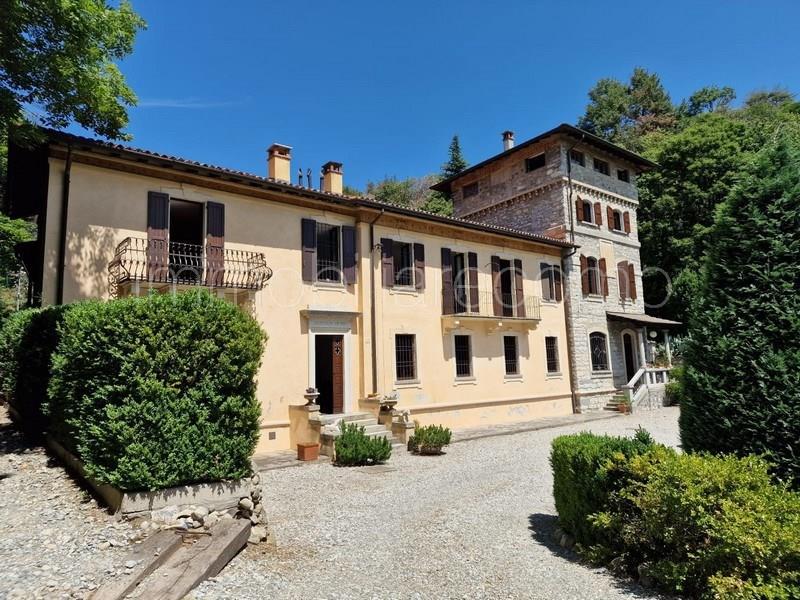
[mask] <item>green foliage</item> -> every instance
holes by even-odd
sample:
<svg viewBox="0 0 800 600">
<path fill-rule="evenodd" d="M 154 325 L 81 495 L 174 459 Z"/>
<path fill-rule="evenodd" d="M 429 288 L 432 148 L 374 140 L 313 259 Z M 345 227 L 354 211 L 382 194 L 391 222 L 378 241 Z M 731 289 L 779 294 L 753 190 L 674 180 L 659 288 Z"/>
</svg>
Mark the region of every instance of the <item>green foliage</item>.
<svg viewBox="0 0 800 600">
<path fill-rule="evenodd" d="M 376 200 L 400 206 L 407 206 L 412 207 L 416 200 L 415 190 L 418 186 L 413 178 L 399 180 L 395 177 L 388 177 L 377 183 L 368 182 L 367 187 L 367 194 L 374 196 Z"/>
<path fill-rule="evenodd" d="M 24 105 L 35 104 L 46 112 L 38 119 L 44 125 L 63 128 L 73 121 L 105 137 L 120 138 L 128 120 L 126 107 L 135 104 L 136 97 L 126 84 L 116 63 L 131 53 L 136 33 L 146 25 L 125 0 L 114 7 L 104 0 L 65 0 L 58 2 L 43 0 L 4 0 L 0 7 L 0 124 L 24 123 Z"/>
<path fill-rule="evenodd" d="M 604 509 L 608 502 L 610 494 L 619 489 L 623 482 L 613 475 L 613 467 L 627 458 L 644 452 L 653 447 L 653 440 L 645 430 L 639 430 L 635 438 L 599 436 L 586 432 L 576 434 L 560 436 L 553 440 L 550 461 L 553 472 L 553 492 L 560 525 L 575 537 L 579 544 L 587 546 L 600 542 L 589 520 L 589 516 Z"/>
<path fill-rule="evenodd" d="M 47 421 L 42 412 L 42 407 L 46 401 L 51 367 L 51 359 L 59 340 L 58 326 L 68 308 L 64 306 L 52 306 L 47 308 L 22 310 L 11 314 L 0 331 L 0 385 L 14 408 L 20 414 L 23 427 L 36 435 L 46 429 Z"/>
<path fill-rule="evenodd" d="M 687 101 L 682 102 L 678 110 L 680 116 L 695 116 L 704 112 L 712 112 L 729 108 L 736 96 L 735 90 L 729 86 L 721 87 L 712 85 L 702 88 L 691 95 Z"/>
<path fill-rule="evenodd" d="M 452 200 L 447 197 L 447 195 L 437 191 L 431 191 L 427 198 L 420 207 L 422 209 L 435 214 L 439 214 L 445 216 L 452 216 L 454 211 Z"/>
<path fill-rule="evenodd" d="M 681 441 L 687 450 L 763 455 L 774 464 L 776 474 L 800 487 L 800 458 L 795 443 L 800 436 L 800 242 L 800 143 L 785 136 L 760 153 L 719 210 L 712 230 L 702 287 L 690 325 L 690 338 L 686 347 L 685 398 L 680 412 Z"/>
<path fill-rule="evenodd" d="M 446 179 L 456 175 L 467 168 L 469 164 L 464 157 L 461 149 L 458 135 L 454 135 L 448 149 L 448 161 L 442 165 L 441 174 L 442 178 Z"/>
<path fill-rule="evenodd" d="M 187 483 L 240 478 L 251 473 L 250 459 L 258 439 L 260 406 L 255 396 L 255 381 L 266 337 L 255 320 L 235 306 L 202 291 L 76 304 L 65 315 L 61 328 L 61 341 L 53 358 L 53 369 L 47 406 L 53 434 L 82 460 L 90 477 L 128 490 L 161 488 Z"/>
<path fill-rule="evenodd" d="M 670 372 L 669 377 L 670 379 L 665 388 L 667 399 L 669 405 L 679 405 L 683 403 L 686 398 L 684 380 L 685 374 L 685 370 L 682 364 L 674 366 Z"/>
<path fill-rule="evenodd" d="M 744 458 L 678 454 L 664 448 L 656 448 L 618 464 L 611 469 L 612 476 L 626 484 L 610 496 L 607 506 L 590 519 L 604 544 L 591 549 L 588 555 L 614 566 L 617 571 L 648 576 L 660 587 L 670 592 L 694 598 L 764 598 L 787 599 L 800 597 L 800 495 L 772 483 L 767 463 L 755 457 Z"/>
<path fill-rule="evenodd" d="M 452 431 L 450 429 L 439 425 L 434 425 L 422 426 L 415 424 L 414 432 L 408 441 L 408 447 L 409 451 L 425 455 L 437 455 L 442 453 L 442 448 L 450 444 Z"/>
<path fill-rule="evenodd" d="M 16 298 L 15 286 L 20 267 L 15 252 L 15 247 L 18 243 L 32 239 L 35 231 L 35 226 L 27 221 L 19 219 L 11 219 L 0 212 L 0 323 L 14 307 Z"/>
<path fill-rule="evenodd" d="M 383 463 L 390 458 L 392 449 L 389 440 L 384 437 L 368 437 L 365 432 L 365 428 L 357 424 L 340 421 L 341 434 L 335 438 L 335 464 L 342 466 L 359 466 Z"/>
<path fill-rule="evenodd" d="M 345 184 L 343 187 L 343 194 L 347 196 L 354 196 L 358 197 L 363 196 L 362 192 L 358 189 L 354 187 Z"/>
</svg>

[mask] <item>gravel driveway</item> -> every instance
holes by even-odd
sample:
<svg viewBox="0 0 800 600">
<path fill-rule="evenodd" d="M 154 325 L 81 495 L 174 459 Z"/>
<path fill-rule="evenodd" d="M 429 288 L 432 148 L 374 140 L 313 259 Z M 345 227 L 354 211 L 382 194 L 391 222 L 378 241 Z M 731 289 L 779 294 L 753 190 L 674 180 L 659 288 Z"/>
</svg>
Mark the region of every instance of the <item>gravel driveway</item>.
<svg viewBox="0 0 800 600">
<path fill-rule="evenodd" d="M 384 467 L 338 468 L 323 463 L 266 472 L 263 476 L 266 508 L 278 543 L 277 549 L 251 547 L 242 552 L 217 578 L 206 582 L 193 593 L 197 599 L 326 598 L 494 598 L 578 599 L 655 598 L 655 594 L 579 563 L 574 555 L 553 544 L 549 536 L 556 523 L 548 458 L 551 439 L 559 435 L 588 429 L 597 433 L 630 435 L 641 424 L 661 443 L 678 444 L 677 407 L 588 423 L 453 444 L 444 457 L 415 457 L 400 449 Z"/>
</svg>

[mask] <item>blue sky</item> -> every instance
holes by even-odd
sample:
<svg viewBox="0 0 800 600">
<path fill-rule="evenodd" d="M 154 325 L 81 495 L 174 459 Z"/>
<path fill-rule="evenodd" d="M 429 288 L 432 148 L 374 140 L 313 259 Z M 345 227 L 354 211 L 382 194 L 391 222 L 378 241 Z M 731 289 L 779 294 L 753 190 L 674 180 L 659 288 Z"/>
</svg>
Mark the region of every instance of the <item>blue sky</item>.
<svg viewBox="0 0 800 600">
<path fill-rule="evenodd" d="M 800 3 L 793 1 L 688 1 L 652 2 L 462 1 L 456 2 L 294 1 L 131 0 L 150 26 L 139 35 L 134 54 L 120 65 L 141 103 L 131 111 L 129 129 L 135 146 L 265 175 L 265 149 L 273 140 L 293 146 L 293 175 L 299 165 L 317 172 L 328 159 L 344 162 L 345 183 L 359 187 L 385 176 L 419 176 L 439 170 L 452 134 L 459 134 L 466 157 L 472 164 L 501 151 L 500 131 L 513 129 L 519 142 L 563 122 L 574 123 L 585 107 L 588 89 L 601 77 L 627 78 L 635 65 L 659 73 L 675 101 L 708 84 L 733 85 L 741 99 L 751 90 L 781 86 L 800 92 Z"/>
</svg>

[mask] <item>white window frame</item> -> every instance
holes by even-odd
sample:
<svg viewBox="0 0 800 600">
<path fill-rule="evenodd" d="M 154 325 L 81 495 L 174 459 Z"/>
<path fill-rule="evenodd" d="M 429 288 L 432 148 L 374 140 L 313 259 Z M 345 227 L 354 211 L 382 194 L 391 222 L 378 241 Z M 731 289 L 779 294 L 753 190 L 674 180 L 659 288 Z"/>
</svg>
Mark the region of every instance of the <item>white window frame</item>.
<svg viewBox="0 0 800 600">
<path fill-rule="evenodd" d="M 562 376 L 560 349 L 560 345 L 559 336 L 555 334 L 550 335 L 545 335 L 543 341 L 544 351 L 545 371 L 546 377 L 558 377 Z M 555 348 L 556 354 L 557 365 L 558 371 L 550 371 L 549 369 L 547 353 L 547 338 L 554 338 L 556 342 Z"/>
<path fill-rule="evenodd" d="M 454 378 L 456 382 L 475 382 L 475 372 L 474 357 L 473 353 L 474 347 L 472 339 L 474 335 L 461 331 L 454 331 L 452 335 L 453 369 Z M 456 336 L 463 336 L 468 338 L 469 342 L 470 374 L 468 375 L 459 375 L 458 372 L 456 348 Z"/>
<path fill-rule="evenodd" d="M 509 333 L 505 333 L 501 334 L 502 342 L 504 375 L 504 379 L 517 380 L 522 378 L 522 369 L 520 349 L 520 336 L 516 333 L 513 332 Z M 506 369 L 505 344 L 505 338 L 511 338 L 515 339 L 516 353 L 516 359 L 517 371 L 514 373 L 508 373 Z"/>
<path fill-rule="evenodd" d="M 343 224 L 341 223 L 316 220 L 316 224 L 317 232 L 315 236 L 317 241 L 314 257 L 314 278 L 313 287 L 341 288 L 345 288 L 344 276 L 343 257 L 343 247 L 342 232 Z M 318 244 L 319 238 L 318 233 L 320 224 L 338 228 L 338 246 L 339 268 L 339 281 L 323 280 L 319 280 L 319 248 Z"/>
<path fill-rule="evenodd" d="M 416 333 L 411 333 L 404 331 L 397 331 L 393 333 L 393 357 L 394 381 L 397 386 L 405 386 L 419 384 L 420 382 L 417 337 Z M 410 335 L 413 339 L 413 351 L 414 373 L 414 377 L 409 379 L 399 379 L 397 376 L 397 335 Z"/>
</svg>

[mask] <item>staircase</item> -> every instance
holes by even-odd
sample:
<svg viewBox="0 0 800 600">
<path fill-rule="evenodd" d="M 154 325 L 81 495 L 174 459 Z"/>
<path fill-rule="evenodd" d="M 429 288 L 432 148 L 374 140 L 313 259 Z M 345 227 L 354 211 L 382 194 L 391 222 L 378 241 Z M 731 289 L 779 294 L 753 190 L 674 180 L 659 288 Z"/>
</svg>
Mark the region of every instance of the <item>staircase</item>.
<svg viewBox="0 0 800 600">
<path fill-rule="evenodd" d="M 365 433 L 368 437 L 382 437 L 387 439 L 391 442 L 394 449 L 404 445 L 394 438 L 389 429 L 378 422 L 377 418 L 372 413 L 364 412 L 332 415 L 320 414 L 318 418 L 320 430 L 320 454 L 333 457 L 335 438 L 342 434 L 339 423 L 343 421 L 364 427 Z"/>
<path fill-rule="evenodd" d="M 603 408 L 603 410 L 610 411 L 619 412 L 619 405 L 626 401 L 626 397 L 624 392 L 618 392 L 609 400 Z"/>
</svg>

